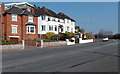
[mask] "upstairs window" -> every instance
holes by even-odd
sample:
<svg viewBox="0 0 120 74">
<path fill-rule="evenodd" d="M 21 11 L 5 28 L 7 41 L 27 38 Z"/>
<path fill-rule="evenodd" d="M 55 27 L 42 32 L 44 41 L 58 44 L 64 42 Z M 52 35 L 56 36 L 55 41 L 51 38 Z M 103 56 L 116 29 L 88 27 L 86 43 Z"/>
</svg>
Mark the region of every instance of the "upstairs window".
<svg viewBox="0 0 120 74">
<path fill-rule="evenodd" d="M 33 16 L 28 16 L 28 22 L 33 22 Z"/>
<path fill-rule="evenodd" d="M 45 16 L 42 16 L 42 20 L 45 20 Z"/>
<path fill-rule="evenodd" d="M 48 17 L 48 21 L 50 21 L 50 17 Z"/>
<path fill-rule="evenodd" d="M 41 25 L 42 31 L 45 31 L 46 30 L 46 26 L 45 25 Z"/>
<path fill-rule="evenodd" d="M 58 19 L 58 22 L 60 22 L 60 19 Z"/>
<path fill-rule="evenodd" d="M 69 20 L 67 18 L 67 23 L 69 23 Z"/>
<path fill-rule="evenodd" d="M 12 14 L 12 21 L 17 21 L 17 15 Z"/>
<path fill-rule="evenodd" d="M 27 34 L 35 34 L 35 26 L 27 26 Z"/>
<path fill-rule="evenodd" d="M 55 18 L 53 17 L 52 21 L 55 21 Z"/>
<path fill-rule="evenodd" d="M 17 29 L 18 25 L 11 25 L 12 29 L 12 33 L 15 34 L 17 34 Z"/>
</svg>

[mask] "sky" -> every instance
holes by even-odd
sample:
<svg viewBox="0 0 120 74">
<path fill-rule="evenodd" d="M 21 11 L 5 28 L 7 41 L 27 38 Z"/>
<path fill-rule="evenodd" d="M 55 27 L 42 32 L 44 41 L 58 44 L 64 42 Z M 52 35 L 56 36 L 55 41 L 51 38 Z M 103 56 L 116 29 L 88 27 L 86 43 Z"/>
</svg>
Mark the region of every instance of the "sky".
<svg viewBox="0 0 120 74">
<path fill-rule="evenodd" d="M 31 4 L 42 7 L 42 6 L 46 6 L 45 7 L 52 10 L 57 13 L 62 12 L 66 14 L 72 18 L 76 21 L 76 25 L 79 26 L 85 30 L 85 32 L 92 32 L 94 34 L 98 33 L 100 29 L 101 30 L 102 29 L 112 31 L 114 33 L 118 33 L 118 2 L 28 2 Z"/>
<path fill-rule="evenodd" d="M 75 20 L 76 20 L 76 25 L 77 25 L 84 29 L 86 33 L 87 32 L 98 33 L 100 29 L 108 30 L 113 32 L 114 33 L 118 33 L 118 3 L 116 2 L 30 2 L 28 3 L 35 4 L 37 6 L 43 7 L 42 6 L 48 7 L 47 8 L 52 10 L 57 13 L 62 12 L 66 14 Z"/>
</svg>

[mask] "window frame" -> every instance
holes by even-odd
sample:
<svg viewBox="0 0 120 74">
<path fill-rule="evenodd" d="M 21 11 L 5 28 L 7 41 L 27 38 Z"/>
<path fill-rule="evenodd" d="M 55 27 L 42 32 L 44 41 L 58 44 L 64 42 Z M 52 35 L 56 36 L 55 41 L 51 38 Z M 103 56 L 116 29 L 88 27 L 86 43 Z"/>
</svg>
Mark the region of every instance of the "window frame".
<svg viewBox="0 0 120 74">
<path fill-rule="evenodd" d="M 16 14 L 12 14 L 11 17 L 11 21 L 17 21 L 17 15 Z"/>
<path fill-rule="evenodd" d="M 46 31 L 46 25 L 41 25 L 41 31 Z M 42 28 L 42 26 L 43 26 L 43 27 Z"/>
<path fill-rule="evenodd" d="M 42 15 L 41 18 L 42 20 L 46 20 L 46 16 L 44 15 Z"/>
<path fill-rule="evenodd" d="M 55 31 L 59 30 L 58 29 L 57 25 L 55 25 L 54 28 Z"/>
<path fill-rule="evenodd" d="M 18 25 L 11 25 L 11 32 L 12 34 L 17 34 L 18 33 Z M 13 30 L 13 27 L 16 27 L 15 30 Z M 16 31 L 14 32 L 14 31 Z"/>
<path fill-rule="evenodd" d="M 28 22 L 33 22 L 33 18 L 34 20 L 33 16 L 28 16 Z"/>
<path fill-rule="evenodd" d="M 53 25 L 49 25 L 49 31 L 54 31 L 53 30 Z M 51 30 L 50 29 L 51 26 Z"/>
<path fill-rule="evenodd" d="M 26 28 L 26 33 L 29 34 L 35 34 L 36 28 L 37 27 L 33 26 L 27 25 Z M 34 33 L 31 32 L 31 27 L 34 27 Z"/>
</svg>

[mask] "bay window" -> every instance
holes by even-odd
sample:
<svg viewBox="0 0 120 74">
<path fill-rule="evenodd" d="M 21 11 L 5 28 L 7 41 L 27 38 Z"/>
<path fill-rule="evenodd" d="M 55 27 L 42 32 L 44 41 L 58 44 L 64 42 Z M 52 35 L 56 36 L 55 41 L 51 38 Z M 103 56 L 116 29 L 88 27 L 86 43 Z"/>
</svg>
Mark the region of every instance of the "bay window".
<svg viewBox="0 0 120 74">
<path fill-rule="evenodd" d="M 35 26 L 26 26 L 27 30 L 27 34 L 35 34 Z"/>
</svg>

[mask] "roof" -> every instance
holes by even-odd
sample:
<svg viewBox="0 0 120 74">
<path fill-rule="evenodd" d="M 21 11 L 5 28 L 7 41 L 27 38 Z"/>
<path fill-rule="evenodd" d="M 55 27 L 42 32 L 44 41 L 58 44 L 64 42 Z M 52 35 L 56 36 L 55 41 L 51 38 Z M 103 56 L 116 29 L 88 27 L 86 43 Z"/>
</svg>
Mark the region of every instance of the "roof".
<svg viewBox="0 0 120 74">
<path fill-rule="evenodd" d="M 38 16 L 42 15 L 46 15 L 55 17 L 59 18 L 64 19 L 66 18 L 71 20 L 74 21 L 76 20 L 74 20 L 65 14 L 61 12 L 57 14 L 51 10 L 43 6 L 42 8 L 38 8 L 35 12 L 36 15 Z"/>
<path fill-rule="evenodd" d="M 4 12 L 4 14 L 12 14 L 25 15 L 31 15 L 36 16 L 34 14 L 24 9 L 23 11 L 22 9 L 15 7 L 13 7 L 9 9 Z"/>
<path fill-rule="evenodd" d="M 41 15 L 46 15 L 56 17 L 58 17 L 58 15 L 54 12 L 52 10 L 45 8 L 47 7 L 41 7 L 43 8 L 38 8 L 36 11 L 36 15 L 40 16 Z"/>
<path fill-rule="evenodd" d="M 65 18 L 69 19 L 73 21 L 76 21 L 74 20 L 65 14 L 61 12 L 57 14 L 59 15 L 58 16 L 61 18 L 65 19 Z"/>
<path fill-rule="evenodd" d="M 27 22 L 26 25 L 30 25 L 35 26 L 37 25 L 32 22 Z"/>
</svg>

